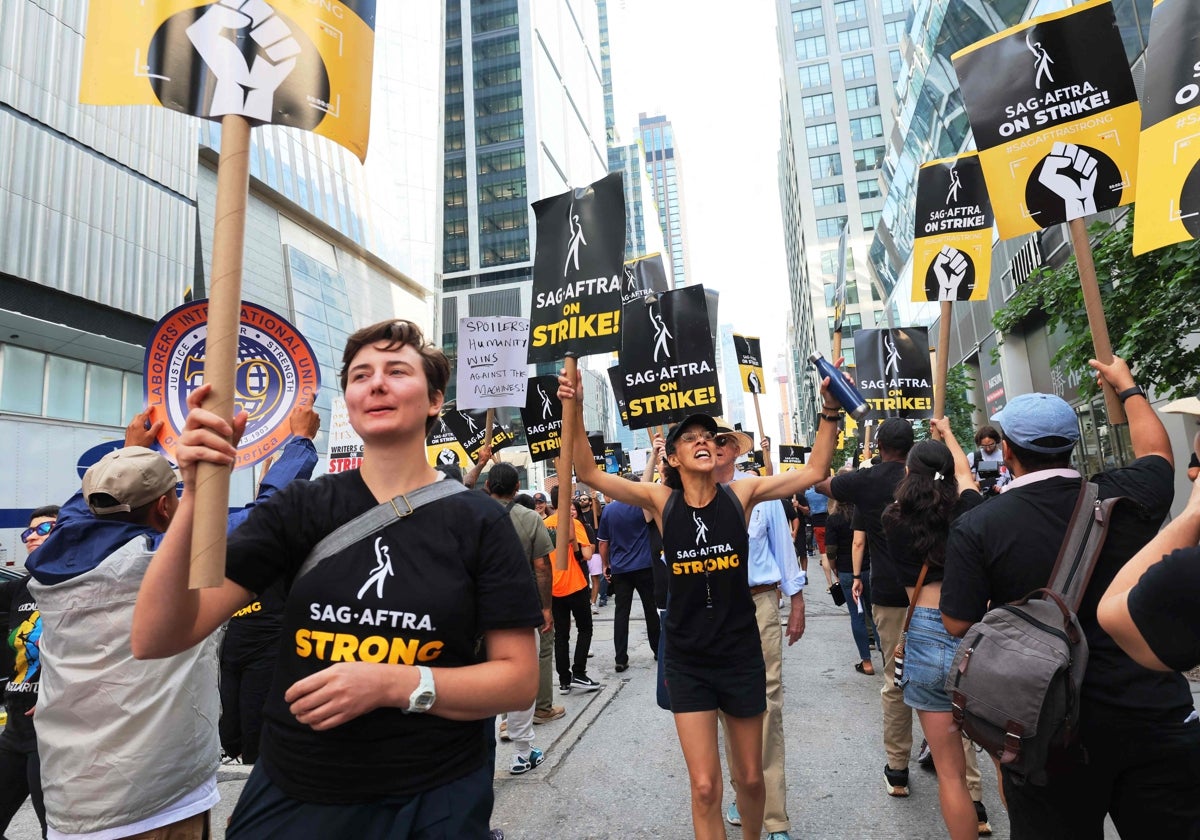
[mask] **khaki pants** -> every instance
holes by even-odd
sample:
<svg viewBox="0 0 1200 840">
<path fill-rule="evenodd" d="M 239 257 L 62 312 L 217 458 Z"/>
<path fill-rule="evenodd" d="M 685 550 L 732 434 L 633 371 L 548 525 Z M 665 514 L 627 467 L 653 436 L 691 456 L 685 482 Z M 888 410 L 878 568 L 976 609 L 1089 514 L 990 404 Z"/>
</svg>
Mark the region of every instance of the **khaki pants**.
<svg viewBox="0 0 1200 840">
<path fill-rule="evenodd" d="M 553 659 L 555 631 L 552 627 L 548 633 L 539 633 L 539 683 L 535 709 L 544 712 L 549 712 L 553 706 Z"/>
<path fill-rule="evenodd" d="M 204 812 L 168 825 L 145 832 L 129 836 L 124 840 L 210 840 L 210 812 Z"/>
<path fill-rule="evenodd" d="M 904 702 L 902 689 L 896 688 L 894 682 L 895 665 L 894 652 L 904 625 L 907 608 L 874 605 L 872 612 L 879 640 L 883 648 L 884 664 L 884 684 L 881 690 L 884 747 L 889 767 L 898 770 L 908 768 L 913 743 L 912 726 L 912 711 Z M 972 742 L 964 738 L 963 743 L 966 762 L 966 782 L 973 801 L 982 801 L 981 779 L 975 751 Z"/>
<path fill-rule="evenodd" d="M 790 831 L 790 822 L 786 809 L 785 751 L 783 731 L 782 644 L 783 637 L 778 602 L 779 590 L 774 589 L 753 595 L 766 670 L 767 709 L 763 719 L 763 768 L 765 791 L 765 803 L 763 828 L 766 833 Z M 731 764 L 728 735 L 726 731 L 725 741 L 727 763 Z M 718 713 L 724 728 L 725 724 L 724 714 Z M 736 791 L 736 783 L 731 781 L 732 785 Z"/>
</svg>

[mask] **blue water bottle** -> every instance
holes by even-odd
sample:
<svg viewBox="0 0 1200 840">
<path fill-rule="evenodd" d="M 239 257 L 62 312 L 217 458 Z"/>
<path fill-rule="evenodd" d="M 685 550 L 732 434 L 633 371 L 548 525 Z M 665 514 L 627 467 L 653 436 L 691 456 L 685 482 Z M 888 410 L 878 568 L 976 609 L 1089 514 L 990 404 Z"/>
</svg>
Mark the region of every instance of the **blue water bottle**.
<svg viewBox="0 0 1200 840">
<path fill-rule="evenodd" d="M 826 360 L 820 352 L 815 352 L 810 355 L 809 359 L 815 366 L 821 378 L 829 377 L 830 381 L 829 391 L 849 414 L 857 421 L 861 421 L 870 411 L 869 406 L 854 385 L 847 381 L 843 373 Z"/>
</svg>

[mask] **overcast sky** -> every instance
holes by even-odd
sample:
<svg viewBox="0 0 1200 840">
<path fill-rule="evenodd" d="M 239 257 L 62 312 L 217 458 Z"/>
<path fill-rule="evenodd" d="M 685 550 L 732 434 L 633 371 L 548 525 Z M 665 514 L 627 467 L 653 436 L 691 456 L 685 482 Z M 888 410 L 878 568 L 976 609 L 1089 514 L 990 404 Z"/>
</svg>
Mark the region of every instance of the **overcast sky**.
<svg viewBox="0 0 1200 840">
<path fill-rule="evenodd" d="M 664 114 L 673 123 L 677 152 L 682 161 L 690 272 L 688 281 L 721 291 L 719 322 L 732 324 L 736 333 L 760 336 L 769 386 L 761 407 L 767 432 L 777 443 L 783 441 L 777 422 L 776 356 L 784 349 L 789 302 L 777 177 L 780 107 L 779 63 L 773 2 L 748 2 L 735 6 L 713 0 L 608 0 L 617 126 L 622 140 L 633 141 L 639 112 Z M 746 415 L 749 426 L 755 426 L 753 405 L 746 394 Z"/>
</svg>

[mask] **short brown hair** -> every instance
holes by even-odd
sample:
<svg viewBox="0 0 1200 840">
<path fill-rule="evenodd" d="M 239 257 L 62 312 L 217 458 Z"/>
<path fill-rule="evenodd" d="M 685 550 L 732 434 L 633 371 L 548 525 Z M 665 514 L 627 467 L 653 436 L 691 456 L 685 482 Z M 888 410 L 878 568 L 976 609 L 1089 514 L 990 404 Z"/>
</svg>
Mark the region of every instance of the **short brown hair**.
<svg viewBox="0 0 1200 840">
<path fill-rule="evenodd" d="M 401 319 L 380 322 L 356 331 L 347 340 L 343 354 L 340 382 L 342 392 L 346 390 L 350 365 L 359 352 L 366 346 L 386 342 L 386 350 L 395 350 L 409 345 L 420 355 L 424 374 L 427 380 L 427 393 L 431 402 L 440 394 L 444 396 L 450 373 L 449 363 L 443 352 L 433 344 L 427 342 L 420 328 L 412 322 Z M 430 431 L 439 418 L 431 417 L 426 420 L 426 434 Z"/>
</svg>

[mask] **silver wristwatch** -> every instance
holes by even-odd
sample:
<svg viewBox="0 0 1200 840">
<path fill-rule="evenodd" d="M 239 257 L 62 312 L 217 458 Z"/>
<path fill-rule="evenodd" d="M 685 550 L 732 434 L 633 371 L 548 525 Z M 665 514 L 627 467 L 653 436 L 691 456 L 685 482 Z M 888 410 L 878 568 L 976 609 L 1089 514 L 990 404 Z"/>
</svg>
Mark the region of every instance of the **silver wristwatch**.
<svg viewBox="0 0 1200 840">
<path fill-rule="evenodd" d="M 423 713 L 429 711 L 435 703 L 437 695 L 432 670 L 426 666 L 416 666 L 420 677 L 419 682 L 409 698 L 409 706 L 401 711 L 405 713 Z"/>
</svg>

